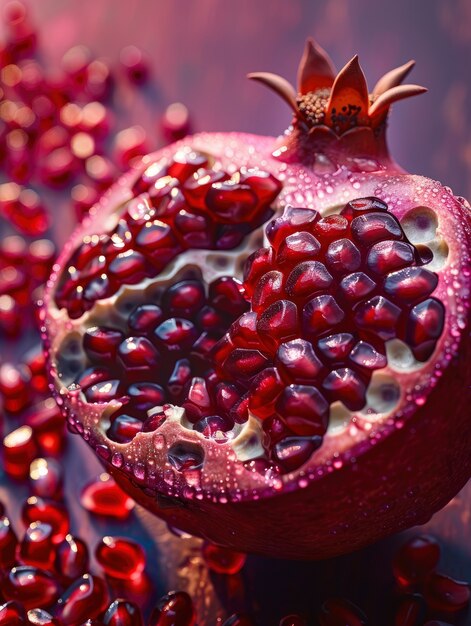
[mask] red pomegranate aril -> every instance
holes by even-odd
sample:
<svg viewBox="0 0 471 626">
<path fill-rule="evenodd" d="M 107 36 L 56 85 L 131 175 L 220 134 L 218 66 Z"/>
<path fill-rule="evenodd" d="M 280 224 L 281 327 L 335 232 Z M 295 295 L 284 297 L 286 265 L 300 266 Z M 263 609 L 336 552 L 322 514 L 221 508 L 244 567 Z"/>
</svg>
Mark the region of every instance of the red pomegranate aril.
<svg viewBox="0 0 471 626">
<path fill-rule="evenodd" d="M 120 443 L 128 443 L 134 439 L 135 435 L 143 430 L 143 424 L 142 420 L 126 413 L 122 413 L 112 418 L 112 422 L 110 427 L 106 432 L 107 437 L 113 441 Z"/>
<path fill-rule="evenodd" d="M 108 158 L 96 154 L 86 159 L 85 166 L 86 173 L 94 185 L 101 189 L 105 189 L 113 183 L 117 175 L 117 171 L 115 166 Z"/>
<path fill-rule="evenodd" d="M 247 310 L 248 306 L 243 294 L 244 290 L 242 284 L 235 278 L 225 276 L 215 280 L 210 284 L 209 289 L 208 302 L 218 310 L 229 314 L 234 317 L 241 315 Z"/>
<path fill-rule="evenodd" d="M 223 313 L 216 311 L 213 307 L 207 306 L 203 306 L 197 315 L 196 320 L 197 326 L 203 330 L 222 333 L 226 325 L 225 317 Z"/>
<path fill-rule="evenodd" d="M 289 300 L 278 300 L 267 307 L 263 313 L 261 313 L 256 326 L 257 332 L 262 342 L 268 347 L 274 349 L 278 346 L 281 341 L 286 341 L 294 338 L 299 331 L 298 320 L 298 313 L 296 305 Z"/>
<path fill-rule="evenodd" d="M 139 578 L 145 569 L 146 559 L 145 553 L 142 546 L 129 538 L 105 536 L 96 547 L 95 552 L 95 558 L 107 575 L 114 578 L 126 580 Z"/>
<path fill-rule="evenodd" d="M 303 311 L 302 325 L 305 335 L 311 337 L 322 334 L 324 332 L 331 329 L 343 321 L 345 314 L 336 301 L 331 295 L 323 295 L 315 297 L 304 306 Z"/>
<path fill-rule="evenodd" d="M 231 180 L 213 183 L 206 194 L 206 202 L 214 217 L 218 221 L 238 224 L 241 221 L 253 219 L 254 215 L 257 210 L 258 201 L 256 196 L 249 185 Z"/>
<path fill-rule="evenodd" d="M 144 54 L 139 48 L 133 45 L 130 45 L 123 48 L 120 53 L 120 61 L 122 69 L 129 81 L 137 85 L 139 85 L 147 81 L 149 74 L 149 66 Z"/>
<path fill-rule="evenodd" d="M 22 604 L 25 610 L 36 608 L 46 608 L 52 605 L 58 597 L 60 593 L 60 588 L 59 584 L 52 574 L 41 569 L 29 566 L 19 566 L 13 568 L 3 576 L 2 585 L 2 593 L 5 600 L 13 600 Z"/>
<path fill-rule="evenodd" d="M 364 341 L 360 341 L 355 346 L 350 353 L 349 358 L 355 365 L 371 370 L 380 369 L 386 366 L 387 362 L 386 355 L 380 352 L 372 345 Z"/>
<path fill-rule="evenodd" d="M 31 626 L 60 626 L 59 622 L 49 613 L 45 610 L 40 608 L 35 608 L 29 610 L 27 614 L 27 624 Z"/>
<path fill-rule="evenodd" d="M 402 303 L 410 303 L 420 298 L 424 298 L 430 295 L 438 284 L 438 276 L 426 269 L 421 267 L 410 267 L 388 274 L 384 282 L 384 290 L 389 296 Z"/>
<path fill-rule="evenodd" d="M 266 228 L 266 235 L 272 246 L 277 250 L 281 243 L 290 235 L 297 231 L 307 229 L 311 229 L 320 217 L 318 212 L 314 210 L 305 208 L 296 208 L 289 206 L 285 207 L 282 215 L 270 222 Z"/>
<path fill-rule="evenodd" d="M 471 590 L 469 582 L 459 581 L 439 573 L 433 572 L 426 582 L 425 597 L 428 606 L 433 610 L 453 613 L 461 610 L 468 606 L 471 598 Z"/>
<path fill-rule="evenodd" d="M 31 386 L 35 392 L 43 396 L 48 390 L 48 381 L 46 363 L 46 356 L 41 346 L 38 346 L 31 350 L 30 350 L 24 358 L 24 363 L 29 370 L 31 375 Z"/>
<path fill-rule="evenodd" d="M 65 427 L 64 420 L 59 407 L 53 398 L 46 398 L 46 399 L 34 405 L 30 408 L 22 415 L 23 419 L 33 430 L 34 436 L 42 454 L 48 456 L 56 456 L 63 450 L 65 443 Z"/>
<path fill-rule="evenodd" d="M 152 611 L 149 619 L 148 626 L 195 626 L 196 622 L 196 615 L 192 600 L 186 592 L 178 591 L 172 591 L 161 597 Z"/>
<path fill-rule="evenodd" d="M 322 356 L 332 361 L 342 361 L 347 358 L 355 344 L 354 336 L 349 333 L 336 333 L 320 339 L 317 343 L 317 348 Z"/>
<path fill-rule="evenodd" d="M 224 574 L 233 575 L 239 572 L 245 564 L 246 559 L 246 555 L 243 553 L 224 548 L 208 542 L 204 542 L 202 549 L 203 558 L 207 566 L 210 570 L 219 574 Z"/>
<path fill-rule="evenodd" d="M 394 622 L 394 626 L 420 626 L 423 622 L 425 615 L 426 609 L 424 600 L 422 596 L 418 594 L 413 594 L 411 595 L 407 595 L 400 599 L 395 612 Z"/>
<path fill-rule="evenodd" d="M 55 459 L 37 458 L 32 461 L 29 470 L 29 482 L 31 490 L 35 496 L 42 498 L 51 498 L 58 501 L 62 498 L 63 472 L 61 465 Z"/>
<path fill-rule="evenodd" d="M 230 328 L 230 336 L 235 345 L 259 347 L 260 343 L 260 339 L 257 332 L 257 314 L 251 311 L 242 314 L 236 321 L 234 321 Z"/>
<path fill-rule="evenodd" d="M 310 437 L 287 437 L 279 441 L 274 447 L 274 458 L 282 467 L 287 472 L 296 470 L 306 462 L 311 457 L 313 453 L 322 443 L 322 437 L 318 436 Z"/>
<path fill-rule="evenodd" d="M 141 372 L 157 366 L 159 361 L 159 353 L 150 341 L 144 337 L 128 337 L 118 346 L 118 358 L 127 373 Z"/>
<path fill-rule="evenodd" d="M 401 313 L 401 309 L 387 299 L 382 296 L 375 296 L 369 300 L 362 302 L 355 306 L 354 311 L 354 319 L 359 328 L 363 330 L 367 333 L 385 340 L 391 339 L 396 335 L 397 327 Z"/>
<path fill-rule="evenodd" d="M 195 431 L 200 432 L 205 438 L 212 439 L 219 443 L 225 443 L 228 439 L 226 433 L 232 429 L 235 423 L 228 417 L 224 417 L 217 415 L 213 415 L 204 417 L 194 423 L 193 427 Z"/>
<path fill-rule="evenodd" d="M 197 331 L 192 322 L 186 319 L 178 318 L 169 318 L 160 324 L 154 331 L 159 345 L 163 348 L 170 351 L 182 351 L 190 348 L 193 344 L 197 336 Z"/>
<path fill-rule="evenodd" d="M 88 573 L 75 580 L 59 599 L 54 607 L 53 614 L 60 622 L 63 626 L 72 626 L 80 623 L 90 618 L 94 618 L 100 615 L 107 608 L 109 601 L 109 593 L 105 582 L 99 577 Z"/>
<path fill-rule="evenodd" d="M 109 273 L 114 279 L 127 284 L 136 284 L 146 277 L 147 273 L 147 263 L 143 254 L 131 249 L 117 255 L 111 262 L 108 269 Z"/>
<path fill-rule="evenodd" d="M 35 496 L 28 498 L 22 508 L 22 520 L 25 525 L 29 525 L 34 522 L 43 522 L 52 526 L 52 542 L 55 544 L 60 543 L 69 532 L 69 516 L 65 505 L 51 499 L 42 498 Z"/>
<path fill-rule="evenodd" d="M 169 248 L 175 249 L 175 255 L 178 251 L 175 238 L 169 225 L 159 220 L 153 220 L 145 223 L 140 230 L 136 238 L 136 244 L 146 251 L 159 250 Z"/>
<path fill-rule="evenodd" d="M 147 304 L 142 304 L 135 308 L 129 317 L 128 321 L 128 325 L 131 331 L 133 331 L 139 334 L 146 334 L 154 329 L 163 318 L 163 312 L 160 306 L 149 303 Z"/>
<path fill-rule="evenodd" d="M 326 252 L 325 259 L 327 265 L 329 269 L 337 274 L 343 274 L 356 271 L 360 267 L 361 261 L 361 254 L 357 247 L 348 239 L 343 238 L 331 243 L 328 247 Z"/>
<path fill-rule="evenodd" d="M 419 535 L 409 539 L 397 550 L 392 563 L 394 576 L 399 585 L 406 587 L 412 585 L 424 582 L 437 566 L 440 558 L 440 546 L 436 539 L 428 535 Z"/>
<path fill-rule="evenodd" d="M 120 331 L 115 329 L 103 327 L 89 327 L 86 331 L 83 338 L 83 346 L 88 355 L 92 360 L 113 362 L 116 357 L 118 347 L 124 339 L 124 334 Z"/>
<path fill-rule="evenodd" d="M 279 626 L 306 626 L 306 621 L 300 616 L 296 614 L 292 614 L 294 615 L 288 615 L 282 618 L 279 624 Z"/>
<path fill-rule="evenodd" d="M 276 368 L 266 368 L 255 377 L 251 384 L 251 395 L 249 401 L 249 408 L 251 412 L 261 420 L 274 414 L 275 402 L 285 386 L 280 377 Z"/>
<path fill-rule="evenodd" d="M 174 398 L 178 398 L 191 379 L 191 367 L 188 359 L 180 359 L 175 362 L 173 370 L 167 382 L 167 388 Z"/>
<path fill-rule="evenodd" d="M 277 256 L 277 262 L 281 264 L 287 263 L 294 264 L 307 260 L 312 260 L 319 252 L 321 248 L 319 241 L 311 234 L 307 232 L 301 231 L 288 236 L 281 244 Z"/>
<path fill-rule="evenodd" d="M 269 204 L 275 200 L 282 188 L 281 182 L 272 174 L 256 168 L 248 168 L 250 169 L 241 168 L 240 178 L 241 182 L 249 185 L 256 195 L 259 201 L 265 204 Z"/>
<path fill-rule="evenodd" d="M 361 214 L 374 212 L 377 211 L 387 211 L 388 207 L 386 203 L 375 197 L 367 197 L 363 198 L 359 198 L 348 202 L 342 210 L 342 215 L 346 217 L 350 220 Z"/>
<path fill-rule="evenodd" d="M 317 292 L 328 289 L 334 279 L 321 262 L 317 261 L 305 261 L 295 267 L 288 276 L 286 283 L 286 293 L 293 298 L 297 299 L 300 298 L 304 299 Z"/>
<path fill-rule="evenodd" d="M 349 274 L 343 278 L 340 284 L 340 288 L 345 298 L 351 302 L 357 301 L 370 294 L 376 287 L 375 282 L 368 276 L 362 272 L 354 272 L 356 273 Z"/>
<path fill-rule="evenodd" d="M 415 260 L 414 248 L 409 243 L 397 241 L 390 241 L 386 240 L 377 243 L 372 246 L 368 254 L 367 261 L 368 268 L 376 274 L 381 275 L 400 269 L 412 264 Z"/>
<path fill-rule="evenodd" d="M 304 436 L 317 435 L 321 436 L 325 434 L 328 425 L 329 405 L 323 396 L 316 387 L 305 385 L 294 385 L 292 384 L 284 389 L 276 404 L 276 411 L 279 416 L 294 434 Z"/>
<path fill-rule="evenodd" d="M 0 568 L 5 569 L 14 565 L 16 556 L 16 551 L 18 543 L 17 537 L 8 517 L 3 515 L 0 518 Z"/>
<path fill-rule="evenodd" d="M 204 378 L 198 377 L 194 377 L 191 381 L 186 394 L 186 399 L 182 405 L 185 409 L 188 419 L 193 422 L 198 421 L 201 417 L 206 416 L 212 413 L 212 401 Z"/>
<path fill-rule="evenodd" d="M 20 335 L 24 322 L 22 310 L 16 301 L 11 296 L 4 294 L 0 296 L 0 331 L 5 338 L 15 339 Z"/>
<path fill-rule="evenodd" d="M 341 598 L 333 598 L 324 602 L 318 614 L 318 618 L 320 626 L 367 626 L 368 622 L 367 618 L 363 612 L 353 603 L 348 600 Z"/>
<path fill-rule="evenodd" d="M 118 598 L 112 602 L 106 611 L 103 617 L 103 624 L 106 626 L 143 626 L 143 621 L 141 612 L 137 604 L 127 600 Z"/>
<path fill-rule="evenodd" d="M 208 166 L 208 158 L 203 154 L 187 149 L 183 149 L 175 153 L 168 168 L 168 174 L 173 177 L 177 178 L 181 182 L 185 181 L 199 170 Z"/>
<path fill-rule="evenodd" d="M 54 559 L 53 532 L 53 527 L 44 522 L 32 522 L 26 530 L 25 534 L 18 547 L 18 561 L 23 564 L 50 570 Z"/>
<path fill-rule="evenodd" d="M 191 131 L 191 123 L 190 114 L 187 107 L 183 104 L 179 102 L 175 102 L 168 106 L 161 117 L 160 124 L 163 137 L 168 142 L 178 141 L 188 135 Z"/>
<path fill-rule="evenodd" d="M 135 505 L 134 501 L 130 497 L 126 495 L 109 474 L 103 473 L 95 480 L 87 484 L 83 489 L 81 493 L 80 502 L 85 509 L 94 514 L 123 520 L 128 518 Z"/>
<path fill-rule="evenodd" d="M 111 379 L 111 380 L 99 382 L 87 388 L 84 392 L 85 397 L 88 403 L 106 403 L 121 396 L 120 389 L 121 381 L 118 379 Z"/>
<path fill-rule="evenodd" d="M 208 249 L 212 248 L 213 238 L 213 230 L 212 225 L 208 217 L 183 209 L 177 213 L 174 220 L 176 232 L 183 246 L 190 248 L 204 248 Z"/>
<path fill-rule="evenodd" d="M 12 413 L 18 413 L 27 407 L 30 402 L 29 383 L 30 385 L 30 373 L 23 367 L 18 367 L 8 363 L 3 363 L 0 367 L 0 394 L 3 398 L 3 407 L 5 411 Z"/>
<path fill-rule="evenodd" d="M 430 355 L 434 348 L 436 340 L 439 338 L 443 330 L 445 313 L 444 308 L 441 302 L 434 298 L 429 298 L 414 306 L 411 310 L 407 324 L 407 339 L 410 345 L 412 345 L 415 356 L 420 360 L 426 360 Z"/>
<path fill-rule="evenodd" d="M 55 546 L 55 568 L 61 579 L 69 583 L 77 578 L 82 576 L 88 571 L 89 563 L 89 553 L 88 548 L 84 541 L 68 533 L 63 540 Z"/>
<path fill-rule="evenodd" d="M 56 249 L 54 243 L 48 239 L 37 239 L 29 245 L 27 261 L 29 268 L 29 272 L 33 279 L 42 282 L 46 281 L 51 271 L 56 254 Z"/>
<path fill-rule="evenodd" d="M 387 240 L 402 239 L 403 235 L 402 229 L 395 217 L 389 213 L 378 213 L 371 212 L 354 218 L 351 223 L 351 231 L 355 239 L 362 245 L 371 245 L 382 240 Z"/>
<path fill-rule="evenodd" d="M 80 221 L 87 215 L 90 209 L 99 199 L 99 193 L 94 187 L 80 183 L 74 186 L 71 190 L 71 198 L 76 214 L 77 220 Z"/>
<path fill-rule="evenodd" d="M 263 275 L 258 281 L 253 292 L 251 306 L 252 304 L 252 309 L 258 313 L 262 313 L 268 305 L 279 299 L 283 295 L 284 277 L 282 273 L 276 270 L 272 270 Z"/>
<path fill-rule="evenodd" d="M 303 339 L 295 339 L 281 344 L 278 349 L 275 360 L 275 364 L 283 377 L 291 382 L 310 382 L 318 377 L 323 369 L 323 365 L 316 355 L 311 343 Z"/>
<path fill-rule="evenodd" d="M 259 350 L 236 348 L 231 353 L 227 359 L 224 362 L 223 366 L 225 371 L 235 379 L 248 380 L 258 373 L 268 365 L 268 359 Z"/>
<path fill-rule="evenodd" d="M 201 282 L 194 280 L 186 280 L 173 285 L 164 293 L 162 301 L 162 305 L 170 314 L 177 315 L 192 315 L 198 312 L 202 307 L 205 301 L 205 297 L 204 288 Z"/>
<path fill-rule="evenodd" d="M 9 601 L 4 604 L 0 605 L 0 626 L 21 626 L 26 623 L 26 615 L 24 607 L 18 602 L 14 601 Z"/>
<path fill-rule="evenodd" d="M 114 147 L 113 151 L 114 159 L 121 168 L 127 168 L 132 160 L 149 153 L 146 133 L 142 126 L 134 126 L 125 129 L 118 132 L 114 139 Z"/>
<path fill-rule="evenodd" d="M 149 382 L 137 382 L 128 387 L 126 394 L 131 400 L 133 409 L 134 409 L 145 414 L 151 408 L 165 404 L 165 391 L 160 385 Z"/>
<path fill-rule="evenodd" d="M 348 227 L 348 222 L 346 218 L 340 215 L 332 215 L 321 218 L 315 224 L 314 232 L 322 242 L 330 242 L 338 239 L 342 237 L 347 233 Z"/>
<path fill-rule="evenodd" d="M 106 381 L 110 379 L 112 375 L 109 369 L 102 367 L 96 366 L 85 369 L 79 376 L 76 380 L 76 383 L 84 390 L 93 385 L 102 382 Z"/>
<path fill-rule="evenodd" d="M 25 479 L 28 475 L 30 465 L 37 453 L 37 449 L 32 428 L 24 424 L 4 437 L 3 442 L 3 468 L 6 474 L 12 478 L 19 480 Z"/>
<path fill-rule="evenodd" d="M 331 371 L 325 379 L 323 383 L 323 388 L 332 401 L 339 400 L 349 409 L 353 411 L 360 410 L 364 407 L 365 403 L 366 389 L 364 382 L 356 372 L 349 368 L 342 368 Z"/>
</svg>

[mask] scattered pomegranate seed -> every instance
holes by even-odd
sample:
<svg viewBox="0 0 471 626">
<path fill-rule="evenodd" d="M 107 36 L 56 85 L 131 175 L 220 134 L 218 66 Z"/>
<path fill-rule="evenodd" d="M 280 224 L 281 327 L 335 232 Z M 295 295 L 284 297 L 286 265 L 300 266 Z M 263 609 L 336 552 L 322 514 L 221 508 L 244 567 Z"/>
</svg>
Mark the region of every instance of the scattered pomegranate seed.
<svg viewBox="0 0 471 626">
<path fill-rule="evenodd" d="M 246 558 L 246 554 L 217 546 L 208 542 L 203 543 L 202 551 L 203 557 L 208 568 L 213 571 L 220 574 L 235 574 L 239 572 L 245 564 Z"/>
<path fill-rule="evenodd" d="M 120 61 L 124 72 L 130 82 L 139 85 L 147 81 L 149 73 L 149 68 L 148 63 L 142 51 L 133 44 L 122 49 L 120 53 Z"/>
<path fill-rule="evenodd" d="M 109 606 L 103 617 L 103 624 L 106 626 L 142 626 L 143 622 L 141 612 L 138 606 L 133 602 L 123 599 L 116 599 Z"/>
<path fill-rule="evenodd" d="M 29 373 L 24 367 L 17 367 L 9 363 L 5 363 L 0 366 L 0 397 L 3 396 L 3 406 L 5 411 L 12 413 L 18 413 L 28 406 L 30 399 L 29 389 L 30 377 Z"/>
<path fill-rule="evenodd" d="M 109 474 L 103 472 L 98 478 L 84 487 L 82 491 L 80 500 L 83 507 L 90 512 L 96 514 L 123 520 L 129 516 L 136 503 L 128 496 L 123 491 Z"/>
<path fill-rule="evenodd" d="M 32 522 L 26 530 L 25 534 L 18 547 L 17 558 L 22 564 L 29 565 L 50 570 L 54 559 L 53 532 L 52 526 L 43 522 Z"/>
<path fill-rule="evenodd" d="M 60 410 L 58 406 L 53 398 L 47 398 L 28 409 L 23 415 L 24 420 L 33 430 L 35 438 L 42 453 L 46 456 L 56 456 L 62 452 L 65 444 L 65 423 Z"/>
<path fill-rule="evenodd" d="M 318 614 L 318 617 L 320 626 L 367 626 L 368 620 L 362 611 L 354 604 L 348 600 L 341 598 L 333 598 L 324 602 Z"/>
<path fill-rule="evenodd" d="M 133 540 L 125 538 L 105 536 L 97 546 L 95 550 L 95 558 L 107 575 L 115 578 L 128 580 L 131 579 L 139 578 L 144 571 L 146 560 L 145 552 L 141 546 Z"/>
<path fill-rule="evenodd" d="M 71 191 L 71 197 L 73 205 L 75 209 L 77 220 L 81 221 L 84 216 L 88 214 L 89 210 L 99 199 L 99 192 L 92 186 L 81 184 L 76 184 Z"/>
<path fill-rule="evenodd" d="M 14 600 L 22 604 L 25 610 L 36 608 L 46 608 L 52 605 L 59 596 L 60 590 L 60 586 L 52 574 L 41 569 L 29 566 L 19 566 L 13 568 L 4 575 L 2 582 L 2 591 L 3 597 L 7 600 Z"/>
<path fill-rule="evenodd" d="M 191 124 L 189 112 L 185 105 L 177 102 L 168 106 L 163 115 L 160 121 L 161 128 L 164 139 L 169 143 L 183 138 L 191 132 Z"/>
<path fill-rule="evenodd" d="M 396 553 L 393 559 L 393 573 L 400 586 L 407 586 L 422 582 L 428 577 L 438 564 L 440 556 L 440 547 L 437 541 L 432 537 L 428 535 L 421 535 L 412 538 L 402 545 Z"/>
<path fill-rule="evenodd" d="M 130 162 L 137 157 L 143 156 L 149 152 L 149 147 L 145 130 L 140 126 L 134 126 L 118 132 L 114 140 L 114 157 L 117 162 L 123 169 L 129 166 Z"/>
<path fill-rule="evenodd" d="M 193 603 L 190 597 L 186 592 L 176 591 L 171 591 L 160 599 L 154 608 L 149 619 L 148 626 L 194 626 L 196 623 L 196 617 Z"/>
<path fill-rule="evenodd" d="M 23 325 L 23 318 L 21 309 L 16 301 L 9 294 L 0 295 L 0 331 L 6 338 L 15 339 L 20 335 Z"/>
<path fill-rule="evenodd" d="M 14 478 L 20 480 L 25 479 L 28 475 L 30 465 L 37 453 L 37 448 L 33 436 L 33 431 L 30 426 L 24 425 L 11 432 L 4 438 L 3 443 L 4 462 L 3 462 L 5 473 Z"/>
<path fill-rule="evenodd" d="M 68 533 L 65 538 L 56 546 L 55 559 L 55 568 L 61 578 L 70 583 L 77 578 L 82 576 L 88 571 L 89 563 L 89 554 L 87 546 L 84 541 Z"/>
<path fill-rule="evenodd" d="M 468 606 L 471 596 L 470 584 L 466 582 L 456 580 L 452 578 L 439 573 L 432 573 L 426 584 L 425 594 L 425 598 L 429 607 L 436 611 L 451 612 L 456 612 Z"/>
<path fill-rule="evenodd" d="M 76 579 L 58 600 L 53 611 L 55 617 L 65 626 L 74 626 L 88 619 L 97 617 L 105 610 L 109 603 L 109 594 L 106 584 L 102 578 L 89 574 L 86 574 Z"/>
<path fill-rule="evenodd" d="M 28 369 L 30 374 L 31 386 L 34 391 L 40 395 L 46 394 L 48 390 L 48 381 L 45 355 L 40 345 L 27 353 L 24 358 L 24 364 Z"/>
<path fill-rule="evenodd" d="M 55 459 L 47 458 L 37 458 L 32 461 L 30 467 L 29 476 L 31 489 L 34 495 L 44 498 L 48 497 L 57 500 L 61 500 L 63 493 L 63 472 L 62 467 Z"/>
<path fill-rule="evenodd" d="M 17 537 L 13 529 L 9 517 L 3 516 L 0 519 L 0 568 L 5 569 L 14 565 L 16 556 L 16 551 L 18 543 Z"/>
<path fill-rule="evenodd" d="M 22 508 L 22 521 L 27 526 L 34 522 L 43 522 L 52 526 L 52 542 L 56 544 L 60 543 L 69 532 L 69 516 L 65 505 L 51 499 L 41 498 L 36 496 L 32 496 L 26 500 Z"/>
</svg>

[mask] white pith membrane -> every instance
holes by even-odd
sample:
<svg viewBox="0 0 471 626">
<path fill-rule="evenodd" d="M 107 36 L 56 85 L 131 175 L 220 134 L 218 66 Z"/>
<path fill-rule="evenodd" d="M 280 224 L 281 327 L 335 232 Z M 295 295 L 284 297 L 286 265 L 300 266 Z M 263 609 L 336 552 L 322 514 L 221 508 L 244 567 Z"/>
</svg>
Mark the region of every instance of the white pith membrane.
<svg viewBox="0 0 471 626">
<path fill-rule="evenodd" d="M 427 395 L 436 382 L 435 372 L 446 365 L 446 355 L 454 350 L 446 329 L 437 344 L 434 354 L 426 363 L 416 361 L 409 347 L 397 338 L 386 343 L 388 366 L 374 372 L 367 391 L 367 404 L 361 411 L 351 412 L 339 402 L 331 404 L 329 426 L 322 445 L 304 466 L 292 473 L 280 475 L 268 472 L 263 475 L 244 467 L 243 462 L 263 455 L 261 421 L 253 416 L 244 424 L 236 426 L 226 444 L 206 438 L 192 428 L 180 406 L 168 409 L 166 421 L 154 432 L 139 433 L 127 444 L 112 443 L 106 436 L 110 415 L 121 405 L 115 401 L 105 404 L 87 404 L 80 391 L 69 387 L 78 372 L 66 372 L 72 363 L 86 368 L 84 353 L 80 354 L 82 336 L 86 328 L 101 324 L 124 329 L 127 315 L 136 304 L 152 300 L 152 290 L 177 282 L 190 270 L 199 274 L 206 284 L 221 275 L 241 278 L 244 259 L 261 244 L 263 228 L 248 235 L 240 247 L 230 251 L 191 250 L 181 254 L 156 278 L 146 280 L 135 286 L 124 286 L 111 298 L 97 302 L 92 309 L 76 320 L 69 319 L 65 310 L 57 310 L 51 296 L 48 303 L 48 332 L 52 361 L 57 367 L 54 377 L 59 403 L 62 398 L 70 420 L 83 437 L 93 445 L 106 460 L 152 491 L 198 499 L 208 497 L 222 502 L 269 494 L 284 488 L 297 477 L 299 486 L 304 487 L 313 479 L 356 459 L 348 453 L 358 443 L 380 437 L 387 428 L 401 428 L 410 411 L 423 404 Z M 426 205 L 437 201 L 444 190 L 437 184 L 436 194 L 422 185 L 418 176 L 414 196 L 406 197 L 399 176 L 383 176 L 377 180 L 369 174 L 369 190 L 364 174 L 348 175 L 344 185 L 331 186 L 327 177 L 323 183 L 324 191 L 312 198 L 312 204 L 323 215 L 339 212 L 348 200 L 369 195 L 379 196 L 392 207 L 410 241 L 416 246 L 426 246 L 433 254 L 433 260 L 424 267 L 439 274 L 439 283 L 432 295 L 446 304 L 447 316 L 452 312 L 459 328 L 464 329 L 465 310 L 461 315 L 456 300 L 465 300 L 466 294 L 457 292 L 467 286 L 462 284 L 452 292 L 446 280 L 454 275 L 450 263 L 450 249 L 463 243 L 458 234 L 451 235 L 434 210 Z M 168 460 L 167 451 L 177 445 L 194 446 L 201 450 L 204 441 L 204 470 L 177 471 Z M 305 194 L 302 203 L 289 173 L 274 172 L 285 184 L 277 207 L 277 215 L 286 204 L 310 207 Z M 115 203 L 114 214 L 118 214 L 123 201 L 121 188 L 120 201 Z M 109 193 L 102 205 L 112 204 L 114 195 Z M 238 461 L 236 472 L 227 469 Z M 305 185 L 315 187 L 306 175 Z M 452 202 L 449 193 L 441 202 Z M 444 353 L 441 361 L 434 357 L 439 352 Z M 80 407 L 80 423 L 74 412 Z M 56 358 L 60 349 L 61 361 Z"/>
</svg>

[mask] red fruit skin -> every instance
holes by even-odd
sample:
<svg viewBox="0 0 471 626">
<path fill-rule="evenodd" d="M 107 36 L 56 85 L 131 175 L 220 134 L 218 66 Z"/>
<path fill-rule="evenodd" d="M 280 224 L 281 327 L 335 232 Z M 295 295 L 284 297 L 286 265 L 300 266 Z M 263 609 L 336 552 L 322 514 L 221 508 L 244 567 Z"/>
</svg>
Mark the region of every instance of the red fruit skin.
<svg viewBox="0 0 471 626">
<path fill-rule="evenodd" d="M 280 490 L 247 470 L 238 477 L 239 489 L 237 497 L 221 503 L 212 501 L 209 493 L 219 492 L 217 476 L 226 479 L 229 450 L 206 440 L 206 450 L 216 449 L 212 464 L 207 454 L 206 471 L 202 473 L 203 487 L 209 494 L 202 499 L 187 497 L 186 482 L 177 474 L 171 497 L 163 479 L 156 485 L 157 497 L 146 494 L 131 474 L 111 464 L 112 452 L 103 462 L 115 479 L 132 498 L 175 527 L 235 550 L 299 559 L 326 558 L 358 549 L 396 532 L 427 521 L 463 487 L 471 474 L 471 422 L 468 418 L 471 371 L 471 340 L 467 330 L 471 323 L 470 310 L 464 299 L 459 300 L 466 312 L 461 321 L 462 328 L 451 340 L 450 327 L 456 325 L 456 303 L 450 302 L 443 282 L 434 294 L 447 303 L 446 326 L 432 359 L 422 368 L 420 375 L 400 375 L 403 394 L 410 397 L 394 415 L 379 428 L 327 438 L 302 469 L 307 485 L 300 490 L 294 477 L 285 479 Z M 449 259 L 461 268 L 470 266 L 471 223 L 467 209 L 440 184 L 419 176 L 404 174 L 398 166 L 387 161 L 388 171 L 368 172 L 357 189 L 352 187 L 349 175 L 337 178 L 333 193 L 325 193 L 323 198 L 307 198 L 303 206 L 315 208 L 320 212 L 354 198 L 370 196 L 401 198 L 401 204 L 392 206 L 391 211 L 400 220 L 409 208 L 416 205 L 415 189 L 419 187 L 442 197 L 440 223 L 449 248 Z M 306 194 L 318 180 L 324 188 L 328 183 L 303 165 L 281 163 L 272 156 L 274 138 L 241 134 L 200 134 L 180 142 L 148 157 L 147 163 L 169 156 L 184 145 L 219 156 L 224 167 L 228 163 L 223 154 L 230 139 L 239 166 L 254 165 L 250 150 L 255 150 L 257 161 L 266 160 L 267 171 L 285 180 L 304 178 L 304 183 L 286 183 L 276 204 L 300 206 L 298 194 Z M 45 297 L 44 319 L 51 372 L 58 395 L 61 386 L 54 361 L 64 332 L 58 319 L 53 294 L 59 275 L 52 273 Z M 114 185 L 96 207 L 102 225 L 115 206 L 130 197 L 129 189 L 138 174 L 131 172 Z M 91 409 L 68 397 L 64 409 L 71 424 L 92 424 L 97 405 Z M 139 435 L 127 446 L 127 452 L 145 460 L 148 455 L 164 463 L 149 438 L 145 440 Z M 101 232 L 96 222 L 86 220 L 68 243 L 57 261 L 62 267 L 84 233 Z M 201 442 L 196 434 L 164 422 L 159 431 L 166 439 L 168 447 L 182 439 Z M 93 447 L 111 444 L 96 428 L 89 442 Z M 264 496 L 254 501 L 250 495 L 257 484 Z M 454 344 L 450 356 L 445 355 L 445 341 Z M 413 389 L 419 381 L 422 388 L 420 394 Z M 440 369 L 440 377 L 433 376 L 435 368 Z M 333 452 L 338 454 L 333 465 Z"/>
</svg>

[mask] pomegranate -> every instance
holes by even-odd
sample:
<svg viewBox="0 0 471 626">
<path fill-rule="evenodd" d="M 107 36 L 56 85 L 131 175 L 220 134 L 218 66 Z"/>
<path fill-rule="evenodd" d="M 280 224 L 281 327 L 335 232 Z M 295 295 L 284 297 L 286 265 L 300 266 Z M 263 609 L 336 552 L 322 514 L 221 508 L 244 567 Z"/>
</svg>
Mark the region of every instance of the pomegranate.
<svg viewBox="0 0 471 626">
<path fill-rule="evenodd" d="M 292 108 L 293 121 L 280 139 L 243 134 L 197 134 L 145 157 L 101 198 L 72 236 L 55 265 L 45 295 L 42 323 L 54 391 L 71 430 L 82 435 L 126 494 L 177 528 L 198 535 L 228 549 L 297 558 L 323 558 L 357 549 L 391 533 L 425 522 L 463 486 L 471 473 L 469 403 L 470 374 L 469 303 L 471 222 L 468 203 L 438 182 L 404 172 L 389 155 L 384 132 L 391 103 L 426 91 L 421 86 L 401 84 L 413 65 L 412 61 L 384 75 L 370 93 L 356 55 L 337 75 L 326 52 L 309 40 L 298 70 L 297 92 L 284 78 L 261 72 L 249 76 L 275 90 Z"/>
</svg>

